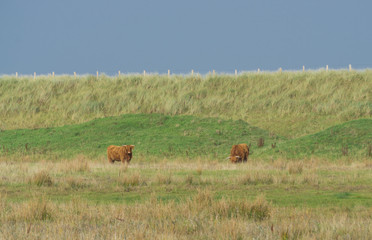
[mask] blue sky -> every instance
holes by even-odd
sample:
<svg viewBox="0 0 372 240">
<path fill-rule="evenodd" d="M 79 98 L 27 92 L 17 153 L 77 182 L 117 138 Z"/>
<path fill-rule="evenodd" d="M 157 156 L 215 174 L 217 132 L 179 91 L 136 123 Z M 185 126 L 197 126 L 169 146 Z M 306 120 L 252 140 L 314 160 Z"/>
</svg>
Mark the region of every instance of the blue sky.
<svg viewBox="0 0 372 240">
<path fill-rule="evenodd" d="M 234 72 L 234 69 L 243 70 L 275 70 L 280 67 L 291 70 L 302 69 L 302 65 L 314 69 L 321 68 L 328 64 L 330 68 L 347 68 L 349 63 L 355 68 L 372 68 L 372 1 L 316 0 L 309 1 L 293 0 L 235 0 L 227 1 L 191 0 L 187 1 L 167 0 L 150 1 L 140 0 L 125 1 L 111 0 L 103 1 L 89 0 L 43 0 L 25 1 L 15 0 L 0 0 L 0 74 L 11 74 L 16 72 L 23 74 L 56 72 L 57 74 L 90 73 L 94 74 L 97 70 L 113 75 L 119 70 L 123 72 L 153 72 L 166 73 L 168 69 L 175 73 L 186 73 L 193 69 L 198 72 L 205 73 L 213 69 L 219 72 Z"/>
</svg>

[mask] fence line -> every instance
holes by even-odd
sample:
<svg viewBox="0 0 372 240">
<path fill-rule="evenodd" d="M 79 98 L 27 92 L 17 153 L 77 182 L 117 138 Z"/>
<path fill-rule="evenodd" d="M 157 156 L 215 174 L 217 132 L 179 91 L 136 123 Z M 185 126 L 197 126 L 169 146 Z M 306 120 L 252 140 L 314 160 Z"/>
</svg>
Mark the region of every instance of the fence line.
<svg viewBox="0 0 372 240">
<path fill-rule="evenodd" d="M 259 68 L 255 71 L 238 71 L 238 69 L 235 69 L 233 73 L 230 73 L 222 72 L 219 74 L 233 75 L 237 76 L 241 74 L 252 72 L 260 73 L 263 72 L 270 73 L 274 73 L 276 72 L 281 73 L 285 71 L 281 66 L 278 70 L 274 71 L 267 70 L 263 71 Z M 193 76 L 196 74 L 197 77 L 203 76 L 203 75 L 216 77 L 214 76 L 218 75 L 215 69 L 214 69 L 206 74 L 200 74 L 199 72 L 195 72 L 192 68 L 190 73 L 189 71 L 189 74 L 184 74 L 180 73 L 175 75 L 182 75 L 186 76 L 189 75 Z M 332 69 L 328 65 L 325 65 L 325 68 L 315 69 L 306 69 L 304 64 L 302 68 L 302 72 L 313 71 L 323 71 L 328 72 Z M 145 77 L 149 75 L 164 75 L 161 73 L 150 73 L 145 71 L 147 70 L 143 70 L 143 77 Z M 351 72 L 358 69 L 354 69 L 353 69 L 351 64 L 349 64 L 347 68 L 349 72 Z M 47 76 L 55 78 L 55 72 L 51 72 L 53 73 L 48 73 Z M 140 73 L 124 73 L 124 75 L 140 75 Z M 171 71 L 169 68 L 166 73 L 168 77 L 171 77 Z M 121 71 L 119 70 L 116 75 L 110 75 L 112 76 L 119 76 L 123 75 Z M 17 78 L 21 76 L 22 75 L 18 73 L 20 72 L 15 72 L 15 78 Z M 97 69 L 96 74 L 97 79 L 99 79 L 100 74 L 98 70 Z M 75 79 L 77 79 L 78 74 L 76 73 L 78 72 L 73 72 L 74 78 Z M 34 72 L 33 77 L 35 81 L 37 77 L 37 72 Z M 288 70 L 286 71 L 293 72 L 300 72 L 301 70 Z M 334 70 L 345 70 L 345 68 L 341 68 L 339 69 L 333 69 Z M 363 69 L 359 69 L 360 70 L 370 69 L 369 68 L 365 68 Z M 100 73 L 104 75 L 106 74 L 104 73 Z M 44 75 L 39 75 L 42 76 L 46 76 Z"/>
</svg>

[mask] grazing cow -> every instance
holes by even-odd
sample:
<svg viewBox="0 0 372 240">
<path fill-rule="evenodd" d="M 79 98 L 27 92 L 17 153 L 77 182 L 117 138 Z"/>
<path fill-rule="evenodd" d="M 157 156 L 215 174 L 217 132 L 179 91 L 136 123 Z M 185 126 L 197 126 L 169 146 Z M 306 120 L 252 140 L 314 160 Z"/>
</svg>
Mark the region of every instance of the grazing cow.
<svg viewBox="0 0 372 240">
<path fill-rule="evenodd" d="M 239 144 L 237 145 L 233 145 L 231 151 L 230 156 L 226 159 L 231 159 L 229 160 L 233 163 L 243 162 L 241 161 L 246 162 L 249 155 L 249 148 L 251 147 L 246 144 Z"/>
<path fill-rule="evenodd" d="M 128 163 L 131 161 L 132 157 L 132 150 L 134 149 L 134 145 L 126 145 L 120 146 L 110 145 L 107 149 L 107 154 L 108 160 L 110 163 L 114 163 L 116 161 L 120 161 L 123 163 L 127 162 Z"/>
</svg>

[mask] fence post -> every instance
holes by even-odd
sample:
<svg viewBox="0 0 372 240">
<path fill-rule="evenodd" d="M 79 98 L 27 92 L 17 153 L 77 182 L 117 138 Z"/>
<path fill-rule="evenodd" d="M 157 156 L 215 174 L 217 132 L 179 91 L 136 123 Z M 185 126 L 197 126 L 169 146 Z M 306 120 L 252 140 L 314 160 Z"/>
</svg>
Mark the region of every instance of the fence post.
<svg viewBox="0 0 372 240">
<path fill-rule="evenodd" d="M 34 72 L 34 80 L 36 80 L 36 72 Z"/>
<path fill-rule="evenodd" d="M 16 78 L 18 78 L 18 72 L 16 72 Z"/>
<path fill-rule="evenodd" d="M 213 68 L 213 76 L 215 76 L 215 70 Z"/>
<path fill-rule="evenodd" d="M 191 73 L 192 77 L 194 74 L 194 70 L 192 68 Z"/>
<path fill-rule="evenodd" d="M 144 78 L 146 75 L 146 71 L 144 69 L 143 74 Z"/>
<path fill-rule="evenodd" d="M 99 77 L 99 73 L 97 69 L 96 76 L 97 74 L 97 80 Z"/>
<path fill-rule="evenodd" d="M 53 78 L 53 80 L 55 76 L 55 72 L 52 73 Z"/>
<path fill-rule="evenodd" d="M 260 73 L 260 68 L 258 68 L 257 72 Z"/>
<path fill-rule="evenodd" d="M 303 64 L 303 72 L 305 72 L 305 66 Z"/>
<path fill-rule="evenodd" d="M 74 79 L 76 79 L 76 72 L 74 72 Z"/>
<path fill-rule="evenodd" d="M 118 76 L 120 77 L 120 69 L 118 72 Z"/>
<path fill-rule="evenodd" d="M 235 77 L 237 77 L 237 69 L 235 69 Z"/>
<path fill-rule="evenodd" d="M 170 70 L 168 68 L 168 79 L 170 76 Z"/>
<path fill-rule="evenodd" d="M 281 74 L 282 72 L 282 68 L 280 66 L 279 71 Z"/>
<path fill-rule="evenodd" d="M 328 72 L 328 65 L 326 65 L 326 72 Z"/>
<path fill-rule="evenodd" d="M 351 72 L 352 71 L 352 67 L 350 63 L 349 65 L 349 71 Z"/>
</svg>

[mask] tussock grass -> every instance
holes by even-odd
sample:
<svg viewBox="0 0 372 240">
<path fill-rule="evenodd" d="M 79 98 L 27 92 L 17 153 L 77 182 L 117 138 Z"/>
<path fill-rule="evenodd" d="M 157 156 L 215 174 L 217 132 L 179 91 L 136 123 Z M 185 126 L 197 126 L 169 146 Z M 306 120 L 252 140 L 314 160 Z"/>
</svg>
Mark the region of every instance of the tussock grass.
<svg viewBox="0 0 372 240">
<path fill-rule="evenodd" d="M 130 113 L 159 113 L 169 115 L 195 115 L 205 117 L 221 117 L 227 119 L 242 119 L 254 125 L 283 136 L 296 137 L 317 132 L 331 126 L 355 119 L 372 117 L 371 97 L 372 93 L 372 73 L 369 69 L 361 72 L 334 71 L 326 72 L 322 71 L 304 72 L 262 73 L 258 74 L 252 73 L 242 74 L 236 78 L 230 75 L 222 75 L 201 77 L 179 76 L 168 77 L 159 75 L 144 77 L 138 75 L 115 77 L 101 76 L 99 80 L 92 76 L 82 76 L 75 80 L 73 76 L 59 76 L 54 79 L 43 76 L 38 77 L 35 81 L 29 77 L 15 78 L 7 76 L 0 77 L 0 129 L 52 127 L 85 122 L 93 119 Z"/>
<path fill-rule="evenodd" d="M 369 239 L 372 234 L 371 213 L 366 207 L 357 207 L 352 210 L 338 207 L 317 209 L 309 208 L 277 207 L 266 200 L 264 196 L 258 195 L 254 201 L 245 200 L 239 201 L 226 198 L 218 200 L 214 199 L 211 192 L 200 190 L 197 194 L 185 202 L 177 203 L 173 201 L 167 202 L 160 201 L 155 194 L 144 203 L 137 203 L 130 205 L 102 205 L 90 204 L 80 198 L 74 198 L 67 203 L 55 203 L 48 201 L 32 201 L 24 203 L 6 203 L 5 207 L 0 209 L 1 216 L 0 221 L 0 237 L 4 239 L 47 239 L 52 235 L 54 239 L 72 239 L 76 237 L 84 239 L 112 239 L 116 237 L 134 239 L 191 239 L 242 239 L 249 238 L 280 239 L 284 236 L 290 239 L 335 239 L 340 238 L 363 239 Z"/>
<path fill-rule="evenodd" d="M 131 174 L 125 174 L 119 177 L 118 178 L 117 180 L 119 185 L 131 187 L 133 186 L 137 186 L 142 184 L 146 184 L 146 182 L 141 176 L 139 173 L 135 173 Z"/>
<path fill-rule="evenodd" d="M 81 189 L 85 187 L 87 187 L 87 185 L 84 181 L 83 179 L 75 177 L 69 176 L 71 177 L 67 177 L 64 179 L 64 183 L 65 183 L 67 187 L 74 189 Z"/>
<path fill-rule="evenodd" d="M 67 173 L 70 172 L 89 172 L 90 170 L 89 159 L 87 159 L 87 157 L 83 155 L 79 155 L 77 156 L 71 160 L 66 160 L 64 163 L 63 162 L 61 167 L 63 171 Z"/>
<path fill-rule="evenodd" d="M 11 214 L 9 215 L 9 219 L 16 221 L 35 222 L 52 220 L 53 216 L 53 212 L 54 210 L 52 205 L 48 199 L 44 196 L 40 196 L 42 197 L 34 197 L 30 200 L 24 203 L 18 204 L 13 208 Z"/>
<path fill-rule="evenodd" d="M 38 186 L 51 186 L 53 183 L 52 178 L 51 178 L 49 173 L 45 170 L 43 170 L 35 174 L 34 175 L 30 180 L 30 182 L 37 185 Z"/>
<path fill-rule="evenodd" d="M 349 160 L 332 161 L 314 158 L 300 160 L 303 166 L 301 174 L 289 174 L 288 167 L 295 162 L 278 159 L 273 161 L 257 160 L 238 165 L 216 162 L 212 164 L 195 159 L 179 159 L 175 161 L 161 161 L 147 164 L 137 163 L 113 166 L 103 159 L 93 159 L 83 156 L 89 163 L 89 171 L 64 171 L 65 159 L 48 164 L 43 160 L 36 162 L 12 162 L 4 160 L 0 164 L 0 239 L 47 239 L 51 236 L 55 239 L 111 239 L 118 238 L 139 239 L 224 239 L 251 238 L 278 239 L 282 236 L 286 236 L 290 239 L 335 239 L 339 238 L 366 239 L 371 238 L 372 221 L 370 184 L 372 177 L 368 166 L 370 159 L 347 161 Z M 46 169 L 53 178 L 54 185 L 42 188 L 34 184 L 28 184 L 19 179 L 19 175 L 26 175 L 21 179 L 30 178 Z M 199 168 L 203 169 L 202 176 L 197 173 Z M 244 184 L 246 178 L 249 183 Z"/>
<path fill-rule="evenodd" d="M 295 162 L 293 161 L 289 163 L 287 169 L 288 167 L 288 172 L 291 174 L 300 174 L 304 171 L 303 170 L 304 165 L 302 161 L 297 161 Z"/>
<path fill-rule="evenodd" d="M 166 174 L 160 173 L 159 172 L 156 176 L 157 182 L 159 184 L 164 184 L 168 185 L 172 183 L 173 180 L 172 175 L 171 173 Z"/>
<path fill-rule="evenodd" d="M 241 184 L 248 184 L 246 185 L 252 184 L 256 185 L 257 184 L 271 184 L 275 181 L 274 180 L 272 173 L 268 172 L 261 172 L 253 171 L 255 172 L 250 172 L 246 175 L 242 177 L 241 178 L 239 181 Z"/>
</svg>

